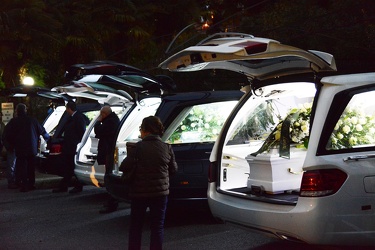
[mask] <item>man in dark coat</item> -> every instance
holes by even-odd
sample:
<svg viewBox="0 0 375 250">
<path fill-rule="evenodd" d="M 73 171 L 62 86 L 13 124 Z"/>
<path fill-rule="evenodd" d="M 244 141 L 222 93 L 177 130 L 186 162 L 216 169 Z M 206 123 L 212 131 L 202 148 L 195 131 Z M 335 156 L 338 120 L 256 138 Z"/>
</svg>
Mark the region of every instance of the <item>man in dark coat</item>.
<svg viewBox="0 0 375 250">
<path fill-rule="evenodd" d="M 39 136 L 42 135 L 46 141 L 49 139 L 49 135 L 46 131 L 43 126 L 40 125 L 38 121 L 34 118 L 27 116 L 27 109 L 25 104 L 21 103 L 17 105 L 16 110 L 17 116 L 10 121 L 7 125 L 7 130 L 5 135 L 5 139 L 9 144 L 9 148 L 15 150 L 16 162 L 16 174 L 19 178 L 21 188 L 20 189 L 21 192 L 26 192 L 35 189 L 35 158 L 37 154 Z"/>
<path fill-rule="evenodd" d="M 77 111 L 76 103 L 70 100 L 66 105 L 66 111 L 70 116 L 63 129 L 63 139 L 62 154 L 62 158 L 64 165 L 63 175 L 63 179 L 61 180 L 59 188 L 53 189 L 53 193 L 67 192 L 72 178 L 74 175 L 74 171 L 75 165 L 74 158 L 76 154 L 77 145 L 81 140 L 85 131 L 86 127 L 86 121 L 85 117 L 81 112 Z M 82 191 L 82 184 L 77 180 L 74 185 L 73 189 L 68 192 L 70 193 L 77 193 Z"/>
<path fill-rule="evenodd" d="M 103 106 L 101 110 L 97 121 L 94 127 L 94 131 L 98 140 L 99 138 L 98 149 L 97 160 L 99 165 L 105 164 L 107 155 L 110 151 L 110 149 L 113 145 L 117 132 L 118 124 L 119 126 L 120 121 L 118 117 L 112 110 L 110 106 Z"/>
<path fill-rule="evenodd" d="M 110 106 L 103 106 L 101 110 L 97 121 L 94 127 L 94 131 L 96 136 L 99 140 L 98 149 L 97 160 L 98 164 L 103 165 L 101 164 L 106 164 L 106 160 L 111 150 L 110 150 L 113 146 L 116 139 L 118 125 L 119 125 L 120 121 L 118 117 L 112 110 Z M 113 197 L 109 195 L 108 199 L 103 208 L 98 212 L 103 213 L 109 213 L 117 210 L 118 204 L 118 200 Z M 108 173 L 107 169 L 110 169 L 106 167 L 106 174 Z"/>
</svg>

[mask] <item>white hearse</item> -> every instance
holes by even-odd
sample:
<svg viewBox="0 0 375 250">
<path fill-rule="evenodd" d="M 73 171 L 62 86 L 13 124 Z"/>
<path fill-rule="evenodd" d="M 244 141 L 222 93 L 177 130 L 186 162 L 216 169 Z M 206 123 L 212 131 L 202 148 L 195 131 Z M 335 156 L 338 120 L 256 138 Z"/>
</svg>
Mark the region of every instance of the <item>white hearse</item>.
<svg viewBox="0 0 375 250">
<path fill-rule="evenodd" d="M 223 69 L 237 72 L 247 76 L 248 84 L 242 88 L 246 93 L 229 116 L 213 148 L 210 159 L 208 198 L 209 205 L 213 215 L 223 221 L 283 239 L 312 244 L 329 245 L 344 245 L 375 246 L 375 73 L 369 73 L 335 76 L 336 66 L 333 56 L 324 52 L 305 50 L 282 44 L 274 40 L 254 37 L 250 35 L 222 33 L 206 39 L 195 46 L 182 50 L 160 64 L 161 68 L 177 72 Z"/>
</svg>

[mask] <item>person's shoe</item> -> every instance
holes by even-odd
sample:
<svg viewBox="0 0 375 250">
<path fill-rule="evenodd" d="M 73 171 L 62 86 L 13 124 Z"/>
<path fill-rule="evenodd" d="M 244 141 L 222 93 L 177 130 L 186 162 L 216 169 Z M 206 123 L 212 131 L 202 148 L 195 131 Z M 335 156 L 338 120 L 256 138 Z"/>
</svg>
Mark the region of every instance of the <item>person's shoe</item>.
<svg viewBox="0 0 375 250">
<path fill-rule="evenodd" d="M 113 212 L 117 210 L 117 206 L 115 207 L 106 206 L 104 207 L 100 210 L 99 211 L 100 214 L 104 214 Z"/>
<path fill-rule="evenodd" d="M 77 193 L 82 192 L 82 189 L 84 188 L 80 187 L 75 187 L 69 191 L 70 194 L 74 194 Z"/>
<path fill-rule="evenodd" d="M 17 189 L 20 187 L 18 185 L 14 183 L 10 183 L 9 185 L 8 183 L 8 189 Z"/>
<path fill-rule="evenodd" d="M 63 188 L 59 187 L 61 188 L 56 188 L 52 190 L 52 193 L 61 193 L 69 191 L 68 190 L 68 188 L 67 187 Z"/>
</svg>

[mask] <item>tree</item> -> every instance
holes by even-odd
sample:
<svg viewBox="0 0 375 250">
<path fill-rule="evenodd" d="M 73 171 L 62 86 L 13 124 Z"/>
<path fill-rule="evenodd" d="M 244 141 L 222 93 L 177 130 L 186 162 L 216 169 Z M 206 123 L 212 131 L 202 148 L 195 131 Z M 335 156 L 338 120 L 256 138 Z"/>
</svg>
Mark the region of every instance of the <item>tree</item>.
<svg viewBox="0 0 375 250">
<path fill-rule="evenodd" d="M 59 23 L 54 20 L 48 13 L 44 11 L 45 7 L 44 1 L 40 0 L 21 0 L 17 1 L 9 0 L 3 0 L 0 6 L 0 67 L 2 70 L 2 79 L 6 87 L 10 87 L 18 85 L 20 81 L 19 71 L 22 66 L 31 61 L 37 59 L 42 59 L 48 57 L 50 48 L 57 42 L 55 38 L 56 32 L 59 28 Z"/>
</svg>

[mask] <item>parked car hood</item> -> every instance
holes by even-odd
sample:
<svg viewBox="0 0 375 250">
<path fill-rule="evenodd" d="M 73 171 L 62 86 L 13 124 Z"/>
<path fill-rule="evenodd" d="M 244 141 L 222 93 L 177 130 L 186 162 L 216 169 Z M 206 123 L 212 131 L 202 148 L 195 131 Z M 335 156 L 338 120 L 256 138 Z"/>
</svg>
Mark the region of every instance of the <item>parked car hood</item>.
<svg viewBox="0 0 375 250">
<path fill-rule="evenodd" d="M 255 37 L 250 35 L 226 35 L 226 33 L 220 33 L 212 36 L 202 41 L 196 45 L 185 49 L 175 54 L 167 59 L 158 66 L 161 68 L 176 72 L 183 72 L 213 69 L 223 69 L 245 74 L 248 78 L 253 79 L 264 80 L 287 75 L 314 72 L 325 72 L 336 71 L 336 64 L 333 56 L 327 53 L 319 51 L 311 50 L 306 51 L 298 48 L 282 44 L 275 40 Z"/>
</svg>

